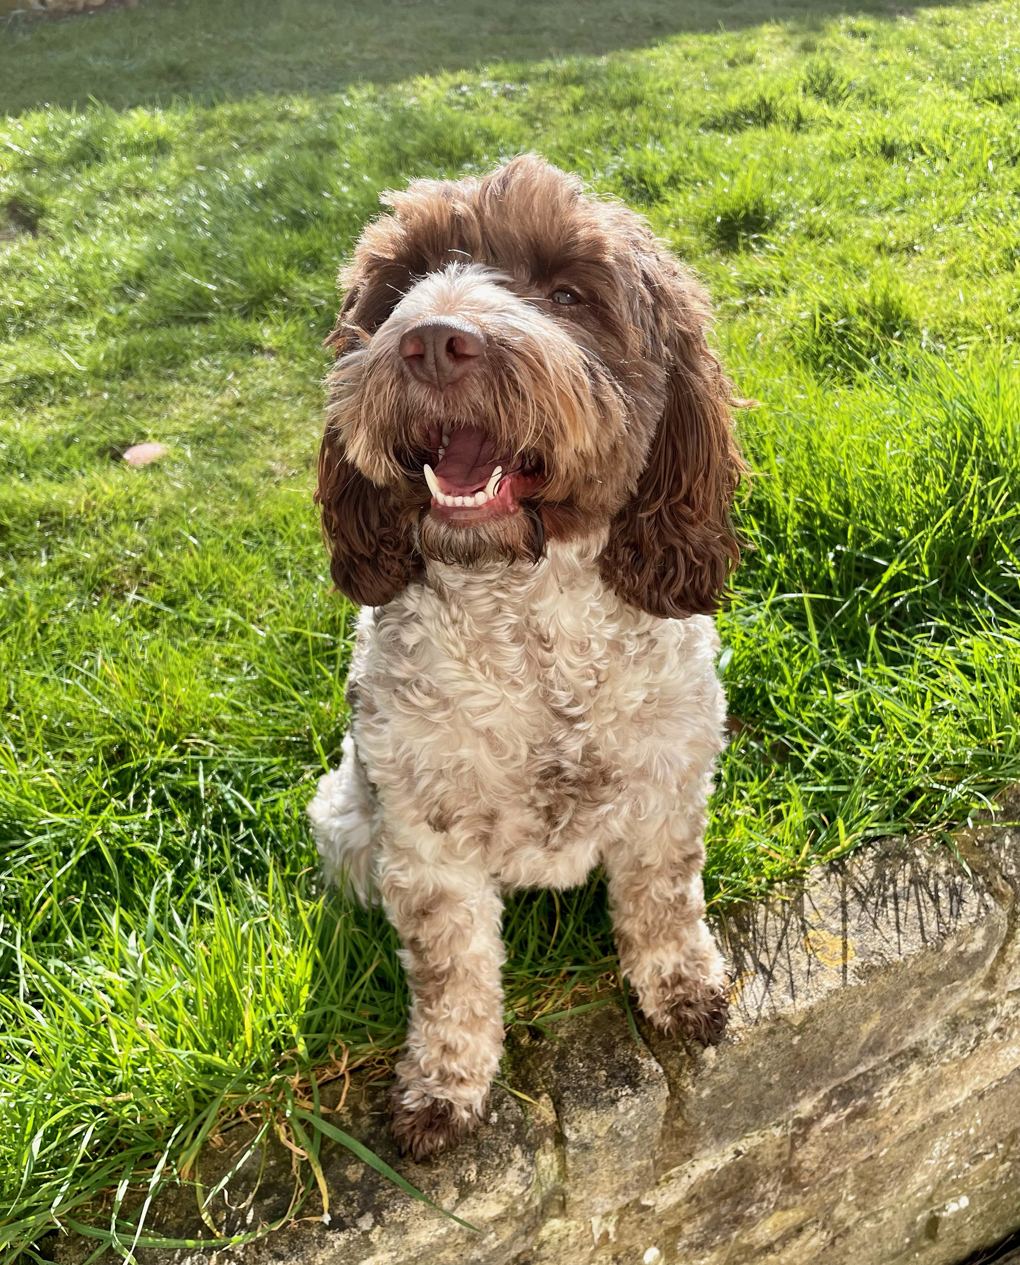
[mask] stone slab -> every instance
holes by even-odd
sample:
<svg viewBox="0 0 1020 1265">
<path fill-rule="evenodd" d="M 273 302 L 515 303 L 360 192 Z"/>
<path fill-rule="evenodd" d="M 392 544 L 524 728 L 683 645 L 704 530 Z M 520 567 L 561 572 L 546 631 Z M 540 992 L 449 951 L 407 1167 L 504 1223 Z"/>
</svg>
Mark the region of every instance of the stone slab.
<svg viewBox="0 0 1020 1265">
<path fill-rule="evenodd" d="M 1020 787 L 1011 787 L 1000 796 L 994 810 L 985 814 L 971 826 L 957 833 L 956 840 L 962 854 L 975 868 L 987 874 L 990 882 L 999 884 L 996 895 L 1014 926 L 1020 918 Z M 995 978 L 989 981 L 990 989 L 1001 992 L 1020 990 L 1020 936 L 1012 935 L 996 966 Z"/>
<path fill-rule="evenodd" d="M 708 1153 L 789 1114 L 792 1107 L 904 1047 L 973 992 L 1001 949 L 1009 924 L 1008 916 L 981 875 L 969 875 L 947 848 L 929 849 L 892 839 L 813 874 L 803 889 L 790 889 L 730 915 L 717 929 L 733 970 L 736 995 L 722 1045 L 697 1052 L 647 1033 L 649 1043 L 670 1079 L 671 1107 L 660 1164 L 666 1168 L 687 1156 Z"/>
<path fill-rule="evenodd" d="M 653 1189 L 616 1216 L 617 1241 L 641 1243 L 655 1230 L 671 1245 L 662 1259 L 692 1265 L 739 1265 L 765 1259 L 792 1265 L 825 1260 L 826 1265 L 896 1264 L 916 1260 L 947 1265 L 963 1259 L 977 1244 L 1001 1241 L 1020 1220 L 1020 1061 L 1009 1074 L 974 1094 L 963 1084 L 957 1103 L 905 1125 L 899 1109 L 904 1105 L 867 1075 L 855 1087 L 841 1087 L 787 1120 L 664 1175 Z"/>
<path fill-rule="evenodd" d="M 620 1005 L 611 1004 L 566 1020 L 556 1026 L 556 1033 L 531 1049 L 531 1069 L 523 1071 L 522 1080 L 545 1090 L 556 1109 L 562 1150 L 564 1205 L 566 1215 L 596 1216 L 613 1211 L 648 1188 L 655 1178 L 655 1155 L 659 1145 L 669 1093 L 665 1074 L 645 1044 L 634 1034 Z"/>
</svg>

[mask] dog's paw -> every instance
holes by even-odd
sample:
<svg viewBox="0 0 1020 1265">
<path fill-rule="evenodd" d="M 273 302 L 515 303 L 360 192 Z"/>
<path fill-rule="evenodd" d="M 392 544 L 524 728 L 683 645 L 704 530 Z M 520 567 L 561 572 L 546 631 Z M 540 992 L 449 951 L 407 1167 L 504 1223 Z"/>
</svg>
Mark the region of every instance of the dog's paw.
<svg viewBox="0 0 1020 1265">
<path fill-rule="evenodd" d="M 703 975 L 692 980 L 690 974 L 677 971 L 660 975 L 637 993 L 645 1017 L 652 1026 L 668 1035 L 676 1034 L 705 1045 L 715 1045 L 723 1034 L 729 1016 L 728 979 L 720 961 L 719 968 L 706 979 Z"/>
<path fill-rule="evenodd" d="M 453 1148 L 478 1125 L 481 1117 L 469 1108 L 445 1099 L 438 1099 L 425 1094 L 409 1092 L 398 1084 L 391 1090 L 390 1101 L 391 1129 L 402 1155 L 409 1156 L 416 1162 L 421 1162 Z"/>
<path fill-rule="evenodd" d="M 721 1039 L 728 1020 L 729 1003 L 725 990 L 718 989 L 704 995 L 696 996 L 680 994 L 659 1010 L 655 1016 L 650 1018 L 654 1025 L 665 1034 L 677 1034 L 699 1042 L 702 1046 L 715 1045 Z"/>
</svg>

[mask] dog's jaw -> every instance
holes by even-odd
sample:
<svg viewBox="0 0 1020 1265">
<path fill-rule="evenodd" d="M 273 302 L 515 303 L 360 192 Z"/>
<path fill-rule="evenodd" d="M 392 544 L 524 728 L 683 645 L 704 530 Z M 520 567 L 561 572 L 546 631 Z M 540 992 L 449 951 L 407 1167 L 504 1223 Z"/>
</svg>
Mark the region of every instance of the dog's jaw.
<svg viewBox="0 0 1020 1265">
<path fill-rule="evenodd" d="M 417 543 L 424 559 L 470 567 L 523 558 L 534 561 L 541 556 L 546 534 L 533 497 L 541 498 L 546 479 L 546 463 L 534 450 L 521 451 L 480 424 L 455 420 L 430 427 L 419 453 L 408 452 L 402 463 L 409 467 L 421 461 L 422 478 L 431 493 L 429 502 L 421 507 Z"/>
<path fill-rule="evenodd" d="M 430 431 L 430 462 L 423 463 L 423 475 L 432 495 L 430 513 L 438 520 L 457 526 L 477 526 L 521 511 L 521 499 L 536 492 L 543 482 L 543 464 L 533 452 L 517 453 L 504 448 L 480 426 L 452 423 Z"/>
</svg>

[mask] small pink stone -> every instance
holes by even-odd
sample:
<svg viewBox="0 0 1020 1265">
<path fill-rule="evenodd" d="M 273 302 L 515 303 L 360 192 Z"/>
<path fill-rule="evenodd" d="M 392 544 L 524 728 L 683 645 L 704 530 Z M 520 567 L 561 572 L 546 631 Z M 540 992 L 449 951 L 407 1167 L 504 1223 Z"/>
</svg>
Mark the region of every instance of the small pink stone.
<svg viewBox="0 0 1020 1265">
<path fill-rule="evenodd" d="M 123 460 L 133 467 L 145 466 L 158 460 L 167 454 L 169 450 L 166 445 L 156 442 L 151 442 L 132 446 L 123 453 Z"/>
</svg>

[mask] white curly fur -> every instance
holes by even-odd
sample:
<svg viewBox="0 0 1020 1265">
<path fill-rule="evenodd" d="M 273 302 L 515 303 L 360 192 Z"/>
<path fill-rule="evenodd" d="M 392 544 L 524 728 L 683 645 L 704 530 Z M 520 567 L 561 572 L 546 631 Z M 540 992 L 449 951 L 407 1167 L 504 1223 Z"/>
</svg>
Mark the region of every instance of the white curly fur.
<svg viewBox="0 0 1020 1265">
<path fill-rule="evenodd" d="M 350 680 L 353 717 L 339 769 L 324 776 L 308 812 L 328 875 L 345 877 L 361 897 L 377 889 L 404 945 L 402 955 L 414 996 L 407 1050 L 398 1070 L 400 1105 L 413 1112 L 442 1101 L 461 1123 L 478 1118 L 500 1058 L 503 1038 L 501 892 L 527 886 L 563 888 L 579 884 L 599 861 L 605 864 L 621 961 L 649 1020 L 667 1028 L 677 1006 L 703 1004 L 724 989 L 724 964 L 705 925 L 701 876 L 706 803 L 716 756 L 723 747 L 724 695 L 713 666 L 719 640 L 709 616 L 661 620 L 625 604 L 600 579 L 596 563 L 604 538 L 551 545 L 542 561 L 465 569 L 430 562 L 425 582 L 411 584 L 386 606 L 362 610 Z"/>
</svg>

